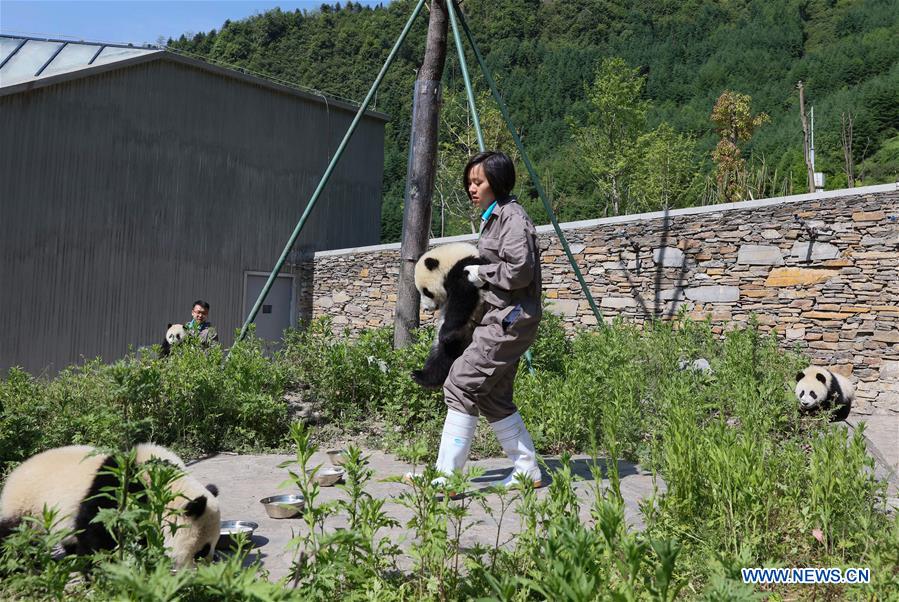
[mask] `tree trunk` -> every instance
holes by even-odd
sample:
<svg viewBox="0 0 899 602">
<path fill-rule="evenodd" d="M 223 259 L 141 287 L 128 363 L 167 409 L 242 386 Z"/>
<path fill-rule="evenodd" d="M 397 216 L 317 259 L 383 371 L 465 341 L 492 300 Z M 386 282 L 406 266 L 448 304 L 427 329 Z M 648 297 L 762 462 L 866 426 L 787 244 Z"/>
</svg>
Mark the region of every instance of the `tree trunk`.
<svg viewBox="0 0 899 602">
<path fill-rule="evenodd" d="M 620 209 L 620 198 L 617 183 L 617 178 L 614 176 L 612 176 L 611 181 L 611 195 L 613 207 L 613 215 L 618 217 Z"/>
<path fill-rule="evenodd" d="M 846 113 L 841 114 L 841 142 L 844 158 L 844 168 L 847 178 L 847 188 L 854 188 L 854 164 L 852 147 L 853 139 L 853 121 L 851 113 L 849 111 L 848 118 Z"/>
<path fill-rule="evenodd" d="M 400 266 L 394 327 L 394 348 L 401 348 L 412 342 L 412 330 L 418 327 L 420 298 L 414 284 L 414 265 L 428 247 L 436 164 L 437 141 L 441 95 L 441 82 L 446 56 L 447 26 L 447 14 L 444 0 L 432 0 L 424 60 L 416 81 L 413 102 L 413 111 L 404 205 L 404 221 L 400 257 Z"/>
<path fill-rule="evenodd" d="M 810 135 L 809 126 L 805 111 L 804 105 L 805 101 L 804 96 L 804 86 L 801 80 L 797 85 L 799 92 L 800 116 L 804 134 L 803 143 L 803 147 L 804 157 L 807 169 L 809 192 L 815 192 L 814 168 L 811 161 L 810 152 Z"/>
</svg>

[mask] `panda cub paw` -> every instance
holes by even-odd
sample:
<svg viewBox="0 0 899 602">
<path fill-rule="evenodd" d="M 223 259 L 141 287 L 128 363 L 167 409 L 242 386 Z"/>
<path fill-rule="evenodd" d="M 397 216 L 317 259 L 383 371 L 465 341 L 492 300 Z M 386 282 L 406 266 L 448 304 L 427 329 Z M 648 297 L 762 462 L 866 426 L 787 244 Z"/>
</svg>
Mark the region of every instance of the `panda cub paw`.
<svg viewBox="0 0 899 602">
<path fill-rule="evenodd" d="M 422 388 L 435 390 L 441 388 L 444 380 L 438 380 L 433 377 L 433 375 L 429 375 L 424 369 L 419 369 L 411 371 L 411 377 L 415 383 L 421 386 Z"/>
<path fill-rule="evenodd" d="M 477 264 L 465 266 L 464 270 L 466 273 L 468 282 L 477 288 L 482 288 L 486 282 L 479 276 L 479 268 Z"/>
</svg>

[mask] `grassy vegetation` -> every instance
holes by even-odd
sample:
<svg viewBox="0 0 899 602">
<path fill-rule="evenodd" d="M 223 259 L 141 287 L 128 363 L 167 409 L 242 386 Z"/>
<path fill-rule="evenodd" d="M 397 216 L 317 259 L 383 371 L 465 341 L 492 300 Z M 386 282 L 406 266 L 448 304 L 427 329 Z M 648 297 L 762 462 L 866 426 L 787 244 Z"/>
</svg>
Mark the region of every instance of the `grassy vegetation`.
<svg viewBox="0 0 899 602">
<path fill-rule="evenodd" d="M 404 350 L 391 350 L 389 330 L 373 330 L 354 340 L 334 337 L 326 320 L 290 335 L 279 356 L 267 360 L 253 340 L 224 362 L 221 351 L 182 346 L 166 361 L 144 353 L 107 366 L 95 362 L 44 381 L 13 369 L 0 384 L 0 453 L 4 471 L 40 449 L 78 441 L 120 448 L 148 437 L 191 455 L 222 449 L 291 448 L 298 457 L 288 466 L 307 498 L 306 528 L 296 541 L 295 571 L 285 583 L 270 585 L 259 568 L 241 570 L 239 559 L 203 567 L 195 573 L 171 576 L 164 555 L 140 550 L 97 559 L 50 560 L 55 535 L 29 529 L 6 541 L 0 556 L 0 598 L 53 599 L 64 589 L 67 597 L 101 599 L 151 597 L 218 599 L 225 594 L 236 599 L 617 599 L 833 599 L 888 600 L 899 588 L 899 519 L 886 513 L 882 485 L 875 481 L 861 434 L 830 426 L 825 417 L 800 417 L 791 390 L 791 377 L 806 360 L 778 348 L 775 337 L 762 335 L 753 323 L 718 339 L 706 324 L 681 320 L 638 327 L 622 323 L 565 337 L 557 318 L 547 315 L 534 348 L 534 375 L 522 367 L 515 398 L 542 454 L 596 450 L 613 470 L 618 458 L 637 460 L 663 477 L 668 489 L 645 503 L 646 530 L 637 534 L 626 529 L 617 475 L 610 470 L 608 490 L 597 490 L 589 524 L 579 522 L 571 475 L 563 461 L 546 497 L 512 491 L 488 503 L 478 494 L 456 503 L 436 496 L 426 479 L 408 488 L 401 501 L 415 511 L 410 524 L 412 570 L 397 569 L 398 548 L 380 531 L 393 523 L 364 487 L 373 476 L 359 450 L 354 450 L 344 498 L 338 505 L 317 504 L 317 489 L 303 469 L 323 428 L 289 423 L 284 393 L 304 382 L 304 399 L 317 405 L 324 422 L 359 431 L 374 420 L 386 425 L 380 443 L 420 463 L 435 449 L 444 410 L 439 394 L 414 387 L 407 374 L 425 358 L 431 333 L 424 330 L 420 342 Z M 871 567 L 872 583 L 865 586 L 743 586 L 738 569 L 753 566 Z M 484 504 L 494 511 L 514 504 L 526 527 L 510 546 L 460 549 L 458 534 L 466 528 L 470 505 Z M 486 428 L 476 441 L 475 454 L 498 452 Z M 147 532 L 141 521 L 159 521 L 153 513 L 131 513 L 134 533 Z M 91 580 L 71 582 L 68 574 L 84 565 L 92 565 Z M 697 358 L 709 359 L 709 372 L 680 367 Z M 330 522 L 336 513 L 349 518 L 349 528 L 336 531 Z M 449 487 L 460 491 L 467 477 L 459 474 Z"/>
</svg>

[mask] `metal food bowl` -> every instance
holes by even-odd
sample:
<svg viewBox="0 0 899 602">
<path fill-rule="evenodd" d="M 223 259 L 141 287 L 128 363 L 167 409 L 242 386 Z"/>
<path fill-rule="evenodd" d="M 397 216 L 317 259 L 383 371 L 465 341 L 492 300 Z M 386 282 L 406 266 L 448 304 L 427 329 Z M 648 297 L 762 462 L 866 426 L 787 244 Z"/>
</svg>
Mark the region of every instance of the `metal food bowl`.
<svg viewBox="0 0 899 602">
<path fill-rule="evenodd" d="M 341 481 L 345 473 L 344 469 L 336 466 L 334 467 L 320 468 L 316 473 L 314 478 L 319 485 L 325 487 L 330 487 Z"/>
<path fill-rule="evenodd" d="M 278 519 L 285 518 L 291 518 L 299 515 L 304 506 L 304 499 L 302 495 L 298 494 L 284 494 L 264 498 L 260 500 L 264 507 L 269 517 Z"/>
<path fill-rule="evenodd" d="M 341 466 L 345 464 L 347 460 L 347 454 L 346 450 L 342 449 L 338 449 L 336 450 L 330 450 L 326 452 L 331 462 L 334 466 Z"/>
<path fill-rule="evenodd" d="M 248 521 L 232 520 L 221 521 L 220 526 L 220 535 L 216 549 L 228 550 L 236 547 L 237 541 L 237 536 L 245 533 L 248 540 L 252 538 L 253 533 L 258 527 L 257 523 Z"/>
</svg>

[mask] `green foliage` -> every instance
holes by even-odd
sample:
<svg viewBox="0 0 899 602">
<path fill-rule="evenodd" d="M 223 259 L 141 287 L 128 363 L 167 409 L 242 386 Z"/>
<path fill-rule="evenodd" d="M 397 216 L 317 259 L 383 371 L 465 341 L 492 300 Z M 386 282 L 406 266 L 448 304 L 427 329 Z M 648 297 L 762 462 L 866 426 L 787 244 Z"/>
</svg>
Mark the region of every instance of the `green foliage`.
<svg viewBox="0 0 899 602">
<path fill-rule="evenodd" d="M 562 319 L 557 315 L 549 311 L 545 311 L 538 327 L 538 333 L 536 339 L 530 348 L 532 359 L 532 366 L 535 372 L 542 373 L 546 372 L 559 375 L 564 374 L 565 368 L 565 361 L 572 352 L 572 341 L 567 337 L 562 325 Z"/>
<path fill-rule="evenodd" d="M 642 152 L 637 140 L 645 129 L 647 101 L 641 99 L 644 80 L 620 58 L 611 58 L 603 61 L 596 74 L 595 81 L 585 92 L 590 106 L 587 123 L 582 127 L 572 124 L 574 140 L 599 190 L 601 198 L 609 198 L 602 215 L 617 215 L 625 211 L 629 187 L 633 173 L 633 160 Z"/>
<path fill-rule="evenodd" d="M 547 313 L 533 348 L 535 375 L 520 367 L 515 398 L 541 452 L 563 453 L 545 493 L 519 487 L 504 491 L 475 491 L 472 481 L 479 471 L 452 475 L 444 485 L 432 483 L 433 467 L 411 481 L 398 500 L 409 509 L 407 559 L 385 530 L 399 525 L 365 489 L 374 475 L 360 449 L 350 446 L 342 499 L 321 504 L 312 458 L 314 429 L 295 422 L 289 429 L 296 456 L 285 464 L 289 485 L 305 494 L 304 523 L 292 543 L 296 552 L 290 582 L 270 583 L 256 564 L 242 569 L 247 552 L 174 575 L 163 549 L 173 468 L 156 462 L 135 467 L 132 456 L 119 454 L 118 485 L 107 492 L 117 503 L 99 517 L 121 544 L 115 552 L 90 557 L 53 559 L 53 550 L 66 536 L 53 512 L 27 523 L 0 545 L 0 597 L 7 599 L 187 599 L 191 600 L 428 599 L 661 599 L 756 600 L 761 592 L 740 582 L 739 568 L 757 566 L 868 566 L 873 582 L 859 587 L 825 586 L 824 595 L 833 599 L 887 599 L 896 588 L 899 523 L 884 512 L 883 486 L 874 480 L 861 432 L 831 426 L 825 417 L 800 417 L 789 383 L 804 359 L 779 349 L 775 335 L 763 335 L 754 321 L 719 338 L 708 323 L 680 319 L 637 326 L 619 322 L 565 336 L 560 319 Z M 0 388 L 5 410 L 27 407 L 31 395 L 49 424 L 61 393 L 101 418 L 84 417 L 73 433 L 107 433 L 116 441 L 143 432 L 168 432 L 196 445 L 199 434 L 190 426 L 164 431 L 156 406 L 166 400 L 214 404 L 221 384 L 213 369 L 227 372 L 233 392 L 245 395 L 277 392 L 286 383 L 306 382 L 327 417 L 350 429 L 379 418 L 395 435 L 387 444 L 411 443 L 400 453 L 419 465 L 434 448 L 444 410 L 440 394 L 410 386 L 409 371 L 424 360 L 432 331 L 422 331 L 420 342 L 402 351 L 391 350 L 389 328 L 364 333 L 354 340 L 334 337 L 333 325 L 322 320 L 303 333 L 291 333 L 281 354 L 268 361 L 251 342 L 223 366 L 216 351 L 180 347 L 169 360 L 131 358 L 104 369 L 98 363 L 62 374 L 59 382 L 46 382 L 12 370 Z M 639 460 L 665 483 L 644 502 L 645 531 L 633 532 L 624 520 L 625 458 Z M 6 467 L 47 441 L 39 427 L 4 414 L 2 442 L 14 454 Z M 482 507 L 498 523 L 493 545 L 464 546 L 474 503 Z M 592 450 L 592 506 L 582 509 L 584 486 L 577 486 L 568 452 Z M 511 542 L 500 537 L 514 510 L 522 529 Z M 215 436 L 224 445 L 236 440 L 235 431 L 223 427 Z M 689 366 L 697 358 L 707 358 L 712 370 L 705 372 Z M 27 435 L 20 444 L 8 433 L 19 424 Z M 137 494 L 126 485 L 137 478 L 148 487 Z M 72 578 L 73 572 L 90 569 L 90 579 Z M 64 426 L 51 426 L 52 437 L 64 436 Z M 216 406 L 232 421 L 231 406 Z M 788 599 L 796 592 L 785 589 L 774 593 Z M 112 427 L 105 416 L 115 416 L 121 425 Z M 467 494 L 460 500 L 451 499 L 450 492 Z"/>
<path fill-rule="evenodd" d="M 834 429 L 813 441 L 808 471 L 811 478 L 810 500 L 804 516 L 807 529 L 821 529 L 825 551 L 843 558 L 852 553 L 852 548 L 865 548 L 869 542 L 858 534 L 866 533 L 867 522 L 870 518 L 866 508 L 870 499 L 881 493 L 882 484 L 873 477 L 874 460 L 867 454 L 863 435 L 864 427 L 863 422 L 851 437 L 840 431 Z"/>
<path fill-rule="evenodd" d="M 880 180 L 892 178 L 899 182 L 899 136 L 895 136 L 886 141 L 878 152 L 869 159 L 863 162 L 859 167 L 859 173 L 861 177 L 869 177 L 873 179 Z"/>
<path fill-rule="evenodd" d="M 99 359 L 65 369 L 53 379 L 35 378 L 14 367 L 0 383 L 0 476 L 37 451 L 64 445 L 84 444 L 123 449 L 145 440 L 168 445 L 189 456 L 225 449 L 243 450 L 275 447 L 282 441 L 287 431 L 287 409 L 283 396 L 288 373 L 284 365 L 264 358 L 259 341 L 249 336 L 242 345 L 233 349 L 227 362 L 220 347 L 203 348 L 190 339 L 175 348 L 169 357 L 160 359 L 151 353 L 133 354 L 112 364 L 103 364 Z"/>
<path fill-rule="evenodd" d="M 637 147 L 641 150 L 635 162 L 635 173 L 630 189 L 630 195 L 635 204 L 633 208 L 634 212 L 653 211 L 690 205 L 694 203 L 699 165 L 696 161 L 694 149 L 695 143 L 691 137 L 675 132 L 668 123 L 664 122 L 654 130 L 643 134 L 638 138 Z"/>
<path fill-rule="evenodd" d="M 893 181 L 896 169 L 882 163 L 881 147 L 899 131 L 899 15 L 894 0 L 850 0 L 843 2 L 809 2 L 797 0 L 741 0 L 737 2 L 625 3 L 596 0 L 537 2 L 533 0 L 468 0 L 462 7 L 487 62 L 493 71 L 541 179 L 555 181 L 551 202 L 563 219 L 596 218 L 609 196 L 582 174 L 574 174 L 568 123 L 585 124 L 592 108 L 584 89 L 592 84 L 603 61 L 619 56 L 627 70 L 638 71 L 646 85 L 630 106 L 644 107 L 648 133 L 667 121 L 676 137 L 697 142 L 687 174 L 714 175 L 708 156 L 718 141 L 707 120 L 717 98 L 727 89 L 751 96 L 755 110 L 769 114 L 772 123 L 758 132 L 740 154 L 750 165 L 766 161 L 787 178 L 782 159 L 802 150 L 802 134 L 794 85 L 800 80 L 806 83 L 807 104 L 816 108 L 816 164 L 827 173 L 829 186 L 840 184 L 842 158 L 839 135 L 841 113 L 851 111 L 855 119 L 854 162 L 867 165 L 856 172 L 863 184 Z M 268 11 L 243 20 L 225 22 L 219 29 L 169 41 L 169 47 L 349 99 L 363 98 L 414 5 L 413 0 L 396 0 L 373 8 L 353 3 L 311 11 Z M 382 204 L 382 242 L 398 241 L 402 231 L 403 199 L 411 118 L 411 89 L 423 55 L 427 19 L 420 17 L 377 94 L 377 108 L 392 116 L 385 133 L 385 165 Z M 463 87 L 451 44 L 443 90 L 445 99 L 461 98 Z M 673 207 L 700 203 L 700 191 L 689 185 L 684 191 L 672 184 Z M 460 218 L 444 231 L 448 235 L 466 232 L 470 227 Z M 480 103 L 485 88 L 475 77 L 480 108 L 486 117 L 491 102 Z M 681 162 L 676 151 L 684 148 L 668 139 L 673 168 Z M 461 155 L 439 159 L 447 166 L 468 155 L 455 148 L 443 150 Z M 537 204 L 527 207 L 535 219 L 546 219 Z M 660 202 L 656 186 L 649 198 L 654 208 Z M 804 183 L 804 171 L 797 171 L 793 185 Z M 781 194 L 782 186 L 768 188 L 766 194 Z M 527 203 L 534 191 L 521 189 Z M 478 71 L 469 53 L 470 72 Z"/>
<path fill-rule="evenodd" d="M 748 142 L 756 130 L 769 121 L 768 115 L 763 113 L 753 116 L 750 109 L 751 97 L 747 95 L 725 90 L 717 100 L 712 110 L 711 120 L 720 139 L 711 156 L 716 165 L 716 178 L 720 200 L 724 202 L 733 202 L 746 197 L 746 188 L 741 185 L 740 178 L 745 178 L 746 162 L 742 157 L 739 144 Z"/>
<path fill-rule="evenodd" d="M 559 318 L 548 313 L 532 348 L 536 372 L 532 375 L 521 365 L 514 397 L 541 453 L 583 451 L 597 445 L 605 458 L 610 502 L 620 503 L 619 458 L 637 459 L 663 476 L 668 490 L 647 508 L 650 540 L 675 544 L 628 543 L 627 553 L 655 554 L 659 566 L 674 566 L 671 579 L 648 580 L 646 572 L 637 571 L 640 583 L 651 583 L 656 596 L 669 596 L 686 581 L 698 592 L 707 586 L 709 599 L 753 599 L 753 591 L 740 583 L 738 567 L 765 565 L 773 560 L 811 566 L 889 561 L 890 554 L 881 542 L 886 520 L 876 507 L 882 493 L 870 476 L 870 462 L 857 435 L 850 442 L 841 430 L 829 430 L 825 420 L 800 417 L 789 383 L 804 359 L 780 350 L 775 335 L 763 335 L 755 322 L 718 338 L 707 322 L 692 322 L 683 318 L 639 327 L 618 322 L 609 327 L 578 332 L 573 338 L 565 337 Z M 521 579 L 491 572 L 501 563 L 514 561 L 485 551 L 483 578 L 495 596 L 505 600 L 525 585 L 536 597 L 578 596 L 578 588 L 628 581 L 628 572 L 619 565 L 612 574 L 595 560 L 601 541 L 577 528 L 578 519 L 561 525 L 560 517 L 573 515 L 559 496 L 549 518 L 535 516 L 530 524 L 553 523 L 555 530 L 529 540 L 524 532 L 517 553 L 579 560 L 539 565 L 531 575 L 519 559 L 505 567 Z M 430 411 L 403 413 L 402 399 L 413 400 L 414 390 L 391 399 L 390 388 L 401 384 L 413 366 L 422 361 L 427 347 L 423 345 L 395 377 L 390 367 L 382 391 L 357 402 L 401 432 L 390 444 L 418 440 L 420 448 L 400 453 L 407 458 L 420 458 L 435 449 L 444 408 L 438 395 L 430 400 Z M 421 494 L 409 503 L 418 518 L 407 527 L 427 531 L 427 546 L 416 549 L 419 571 L 432 575 L 427 593 L 453 587 L 455 575 L 440 568 L 456 556 L 450 536 L 455 517 L 428 496 L 424 482 Z M 682 367 L 701 357 L 711 365 L 709 373 Z M 391 367 L 400 357 L 385 347 L 382 362 Z M 827 545 L 816 545 L 812 530 L 825 532 Z M 332 340 L 329 330 L 320 334 L 334 345 L 365 344 Z M 565 489 L 559 472 L 553 478 Z"/>
<path fill-rule="evenodd" d="M 480 151 L 477 136 L 464 88 L 448 86 L 441 109 L 440 132 L 432 217 L 432 238 L 461 233 L 476 233 L 480 226 L 481 210 L 471 202 L 461 182 L 464 168 L 470 158 Z M 489 91 L 485 90 L 475 100 L 486 149 L 503 149 L 516 164 L 516 173 L 526 176 L 526 171 L 521 163 L 512 137 Z M 518 177 L 516 189 L 523 190 L 527 184 L 527 177 Z"/>
<path fill-rule="evenodd" d="M 73 531 L 63 528 L 64 517 L 60 517 L 57 510 L 45 507 L 41 517 L 25 517 L 21 525 L 15 532 L 0 543 L 0 593 L 4 597 L 26 599 L 63 599 L 71 572 L 79 570 L 85 566 L 84 560 L 74 556 L 68 556 L 58 560 L 54 558 L 54 548 L 61 546 L 64 540 L 73 535 Z"/>
<path fill-rule="evenodd" d="M 333 336 L 334 326 L 327 316 L 312 322 L 306 330 L 288 332 L 281 356 L 289 367 L 293 381 L 309 384 L 312 399 L 321 403 L 326 417 L 330 420 L 344 424 L 359 420 L 365 417 L 389 415 L 399 425 L 405 428 L 437 416 L 443 409 L 441 393 L 437 391 L 425 391 L 410 379 L 411 370 L 421 367 L 430 347 L 433 331 L 427 328 L 420 333 L 418 342 L 403 349 L 394 350 L 392 346 L 392 331 L 388 328 L 365 331 L 354 341 Z"/>
<path fill-rule="evenodd" d="M 120 562 L 127 561 L 142 571 L 151 571 L 161 563 L 165 564 L 165 539 L 175 533 L 174 514 L 170 509 L 177 498 L 170 485 L 182 475 L 181 470 L 169 463 L 152 461 L 138 465 L 136 461 L 136 451 L 131 451 L 115 455 L 116 465 L 101 469 L 101 474 L 110 476 L 114 485 L 102 488 L 97 495 L 114 501 L 114 507 L 100 509 L 95 520 L 110 533 L 117 546 L 113 557 Z M 146 483 L 146 487 L 133 487 L 140 483 Z"/>
<path fill-rule="evenodd" d="M 37 450 L 41 448 L 42 430 L 45 426 L 48 413 L 47 407 L 41 395 L 41 387 L 35 379 L 19 368 L 11 368 L 6 379 L 0 382 L 0 460 L 0 475 L 4 475 L 11 467 L 25 460 Z"/>
<path fill-rule="evenodd" d="M 581 161 L 593 175 L 601 198 L 606 199 L 602 211 L 603 215 L 652 211 L 679 206 L 687 202 L 686 195 L 696 177 L 693 138 L 676 133 L 668 123 L 662 122 L 655 130 L 649 130 L 647 124 L 648 102 L 641 97 L 646 79 L 619 58 L 605 59 L 596 74 L 596 79 L 586 92 L 589 108 L 586 124 L 571 123 L 573 140 L 581 155 Z"/>
</svg>

